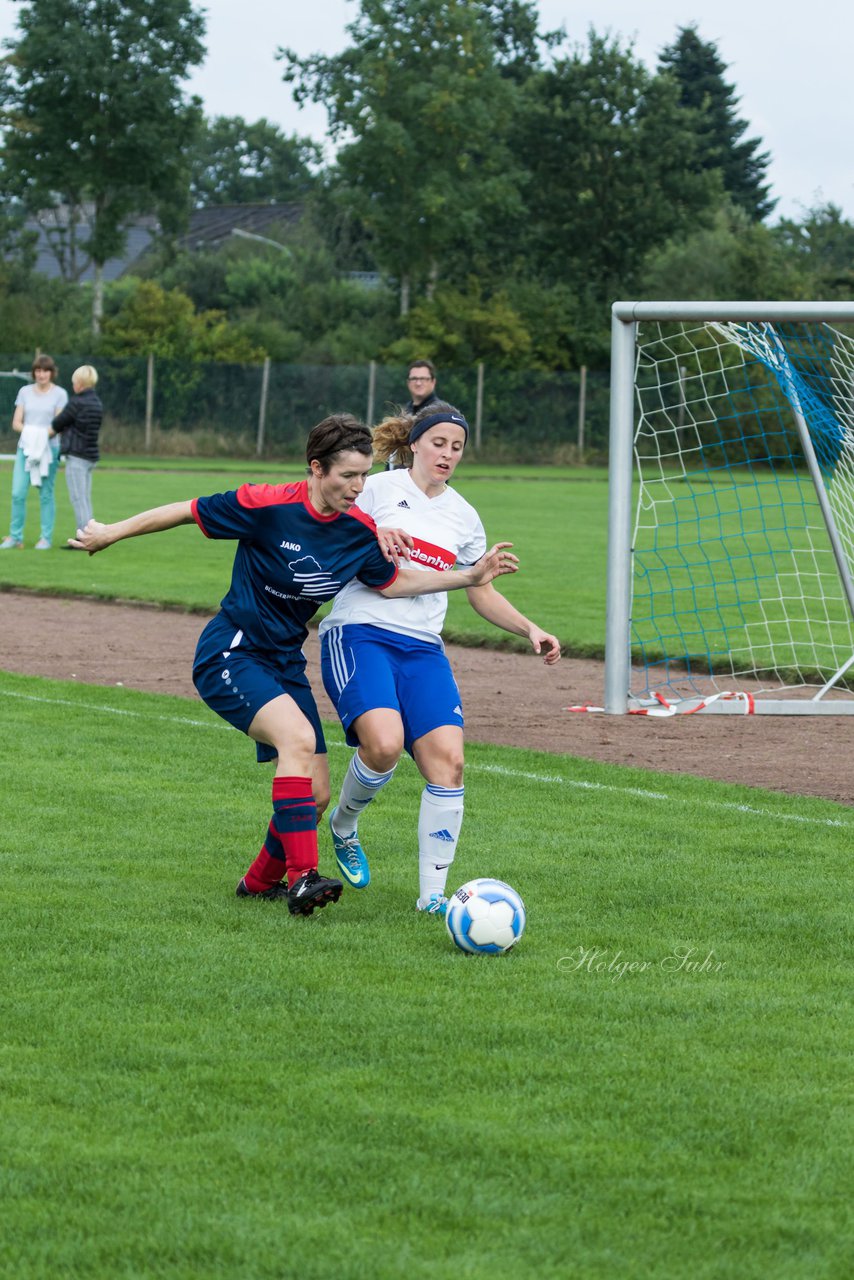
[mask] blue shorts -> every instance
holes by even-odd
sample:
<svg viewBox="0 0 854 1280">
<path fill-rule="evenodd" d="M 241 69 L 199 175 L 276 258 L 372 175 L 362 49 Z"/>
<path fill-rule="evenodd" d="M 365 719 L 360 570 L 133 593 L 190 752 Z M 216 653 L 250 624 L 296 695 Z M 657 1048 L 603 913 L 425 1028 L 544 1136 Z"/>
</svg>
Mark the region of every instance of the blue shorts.
<svg viewBox="0 0 854 1280">
<path fill-rule="evenodd" d="M 233 726 L 246 733 L 255 716 L 263 706 L 285 693 L 290 696 L 314 728 L 317 754 L 326 754 L 326 746 L 319 715 L 309 682 L 305 674 L 305 658 L 300 650 L 281 653 L 256 649 L 225 615 L 220 612 L 205 628 L 199 637 L 193 667 L 193 682 L 200 696 L 209 707 Z M 256 743 L 258 763 L 277 759 L 276 749 L 266 744 Z"/>
<path fill-rule="evenodd" d="M 358 745 L 358 737 L 351 729 L 352 722 L 366 711 L 389 707 L 399 713 L 403 723 L 405 748 L 411 755 L 413 743 L 432 730 L 447 725 L 464 726 L 460 694 L 448 660 L 441 646 L 367 624 L 350 624 L 331 628 L 322 636 L 321 667 L 324 686 L 337 711 L 350 745 Z"/>
</svg>

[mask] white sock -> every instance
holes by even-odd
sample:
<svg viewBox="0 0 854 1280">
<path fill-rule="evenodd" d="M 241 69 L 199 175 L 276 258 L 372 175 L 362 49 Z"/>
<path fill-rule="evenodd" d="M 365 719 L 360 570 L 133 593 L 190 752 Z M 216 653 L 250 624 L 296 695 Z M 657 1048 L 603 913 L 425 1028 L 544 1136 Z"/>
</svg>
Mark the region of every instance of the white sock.
<svg viewBox="0 0 854 1280">
<path fill-rule="evenodd" d="M 420 905 L 424 906 L 433 894 L 444 895 L 450 866 L 455 856 L 464 814 L 464 788 L 445 788 L 427 784 L 422 794 L 418 826 Z"/>
<path fill-rule="evenodd" d="M 385 773 L 377 773 L 364 764 L 357 751 L 351 758 L 341 789 L 332 825 L 336 834 L 343 837 L 356 833 L 359 815 L 375 796 L 391 779 L 396 767 Z"/>
</svg>

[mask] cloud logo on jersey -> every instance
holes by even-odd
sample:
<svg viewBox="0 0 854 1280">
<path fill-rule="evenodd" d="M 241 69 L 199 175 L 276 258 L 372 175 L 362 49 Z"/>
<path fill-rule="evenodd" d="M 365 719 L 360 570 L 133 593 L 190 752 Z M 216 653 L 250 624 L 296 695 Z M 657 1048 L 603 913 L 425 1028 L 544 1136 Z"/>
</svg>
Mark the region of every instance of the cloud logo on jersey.
<svg viewBox="0 0 854 1280">
<path fill-rule="evenodd" d="M 299 594 L 313 599 L 328 599 L 334 596 L 340 588 L 340 582 L 331 578 L 328 572 L 322 569 L 319 563 L 312 556 L 306 556 L 298 560 L 289 562 L 288 567 L 293 572 L 295 585 L 299 585 L 300 589 Z"/>
</svg>

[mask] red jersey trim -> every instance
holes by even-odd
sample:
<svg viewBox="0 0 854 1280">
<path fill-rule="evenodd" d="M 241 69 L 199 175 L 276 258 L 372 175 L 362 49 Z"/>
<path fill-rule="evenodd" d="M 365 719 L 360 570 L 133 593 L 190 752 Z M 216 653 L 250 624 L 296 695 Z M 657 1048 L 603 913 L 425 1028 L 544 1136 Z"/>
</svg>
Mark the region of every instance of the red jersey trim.
<svg viewBox="0 0 854 1280">
<path fill-rule="evenodd" d="M 372 532 L 376 532 L 377 527 L 372 517 L 356 505 L 353 505 L 346 514 L 357 520 L 369 528 Z"/>
<path fill-rule="evenodd" d="M 196 498 L 191 501 L 191 512 L 194 520 L 205 537 L 210 538 L 209 534 L 202 523 L 198 513 L 198 506 L 199 498 Z"/>
<path fill-rule="evenodd" d="M 311 508 L 307 498 L 307 481 L 278 485 L 245 483 L 236 490 L 236 497 L 240 506 L 246 509 L 255 509 L 269 506 L 303 502 Z"/>
<path fill-rule="evenodd" d="M 378 586 L 371 585 L 371 589 L 378 591 L 382 591 L 387 587 L 395 582 L 398 576 L 398 567 L 393 565 L 393 572 L 389 580 Z M 370 584 L 362 584 L 366 586 Z"/>
</svg>

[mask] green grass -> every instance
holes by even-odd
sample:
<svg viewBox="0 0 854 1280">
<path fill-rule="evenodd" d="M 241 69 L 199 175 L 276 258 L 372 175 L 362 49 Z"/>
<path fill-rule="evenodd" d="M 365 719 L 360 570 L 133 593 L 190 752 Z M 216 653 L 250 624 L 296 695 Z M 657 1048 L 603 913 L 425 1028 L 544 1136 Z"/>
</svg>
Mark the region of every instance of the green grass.
<svg viewBox="0 0 854 1280">
<path fill-rule="evenodd" d="M 648 502 L 663 502 L 655 517 L 637 531 L 632 642 L 652 661 L 667 653 L 677 664 L 688 654 L 722 670 L 782 669 L 827 678 L 850 654 L 850 618 L 829 551 L 810 553 L 811 540 L 823 538 L 807 481 L 776 476 L 768 470 L 738 484 L 713 484 L 707 473 L 686 480 L 675 476 L 647 488 Z M 560 638 L 568 655 L 603 657 L 605 640 L 608 484 L 602 469 L 504 468 L 465 464 L 456 486 L 478 508 L 490 539 L 512 541 L 522 561 L 522 571 L 499 586 L 523 613 Z M 206 542 L 194 528 L 182 528 L 161 536 L 124 543 L 95 558 L 49 554 L 0 554 L 0 586 L 118 599 L 138 599 L 199 611 L 215 610 L 226 589 L 234 550 L 230 544 Z M 304 470 L 297 461 L 285 468 L 267 463 L 112 458 L 93 478 L 98 517 L 110 521 L 155 505 L 233 487 L 248 478 L 260 481 L 299 478 Z M 467 644 L 526 649 L 526 642 L 499 631 L 475 614 L 461 591 L 450 595 L 445 638 Z M 58 482 L 57 545 L 71 532 L 71 516 L 62 476 Z M 39 533 L 35 494 L 29 500 L 26 541 L 31 548 Z M 8 503 L 10 463 L 0 464 L 0 492 Z"/>
<path fill-rule="evenodd" d="M 554 479 L 541 470 L 529 477 L 461 477 L 458 488 L 478 508 L 490 539 L 513 541 L 525 571 L 502 581 L 501 588 L 520 609 L 578 653 L 604 652 L 604 583 L 607 529 L 602 519 L 608 492 L 601 473 L 562 472 Z M 95 557 L 51 553 L 11 552 L 0 554 L 0 589 L 16 587 L 62 594 L 90 594 L 101 598 L 145 600 L 192 610 L 215 610 L 228 587 L 234 544 L 205 540 L 196 528 L 187 526 L 160 535 L 124 542 Z M 297 465 L 287 472 L 232 465 L 231 471 L 138 470 L 98 469 L 93 478 L 93 492 L 98 519 L 112 521 L 151 507 L 233 487 L 245 480 L 298 479 L 302 473 Z M 487 643 L 526 648 L 525 642 L 501 632 L 476 615 L 461 592 L 451 593 L 446 638 L 473 644 Z M 57 479 L 58 511 L 55 546 L 71 534 L 71 513 L 62 473 Z M 33 494 L 28 501 L 25 541 L 30 549 L 38 536 L 38 501 Z M 9 502 L 11 463 L 0 464 L 0 497 Z M 572 590 L 564 589 L 571 564 Z"/>
<path fill-rule="evenodd" d="M 518 887 L 529 909 L 528 933 L 506 958 L 469 958 L 454 950 L 439 922 L 416 915 L 415 818 L 421 782 L 408 762 L 362 823 L 375 881 L 309 921 L 291 919 L 280 904 L 238 902 L 232 888 L 264 836 L 270 773 L 254 765 L 250 745 L 196 702 L 2 675 L 4 819 L 0 832 L 3 991 L 0 997 L 0 1189 L 4 1205 L 0 1273 L 14 1277 L 323 1278 L 440 1278 L 828 1280 L 848 1274 L 850 966 L 847 958 L 852 810 L 829 803 L 477 744 L 468 748 L 466 824 L 453 880 L 495 874 Z M 333 786 L 348 759 L 336 729 L 330 733 Z M 692 948 L 698 971 L 670 961 Z M 329 836 L 321 834 L 321 867 L 330 868 Z"/>
</svg>

